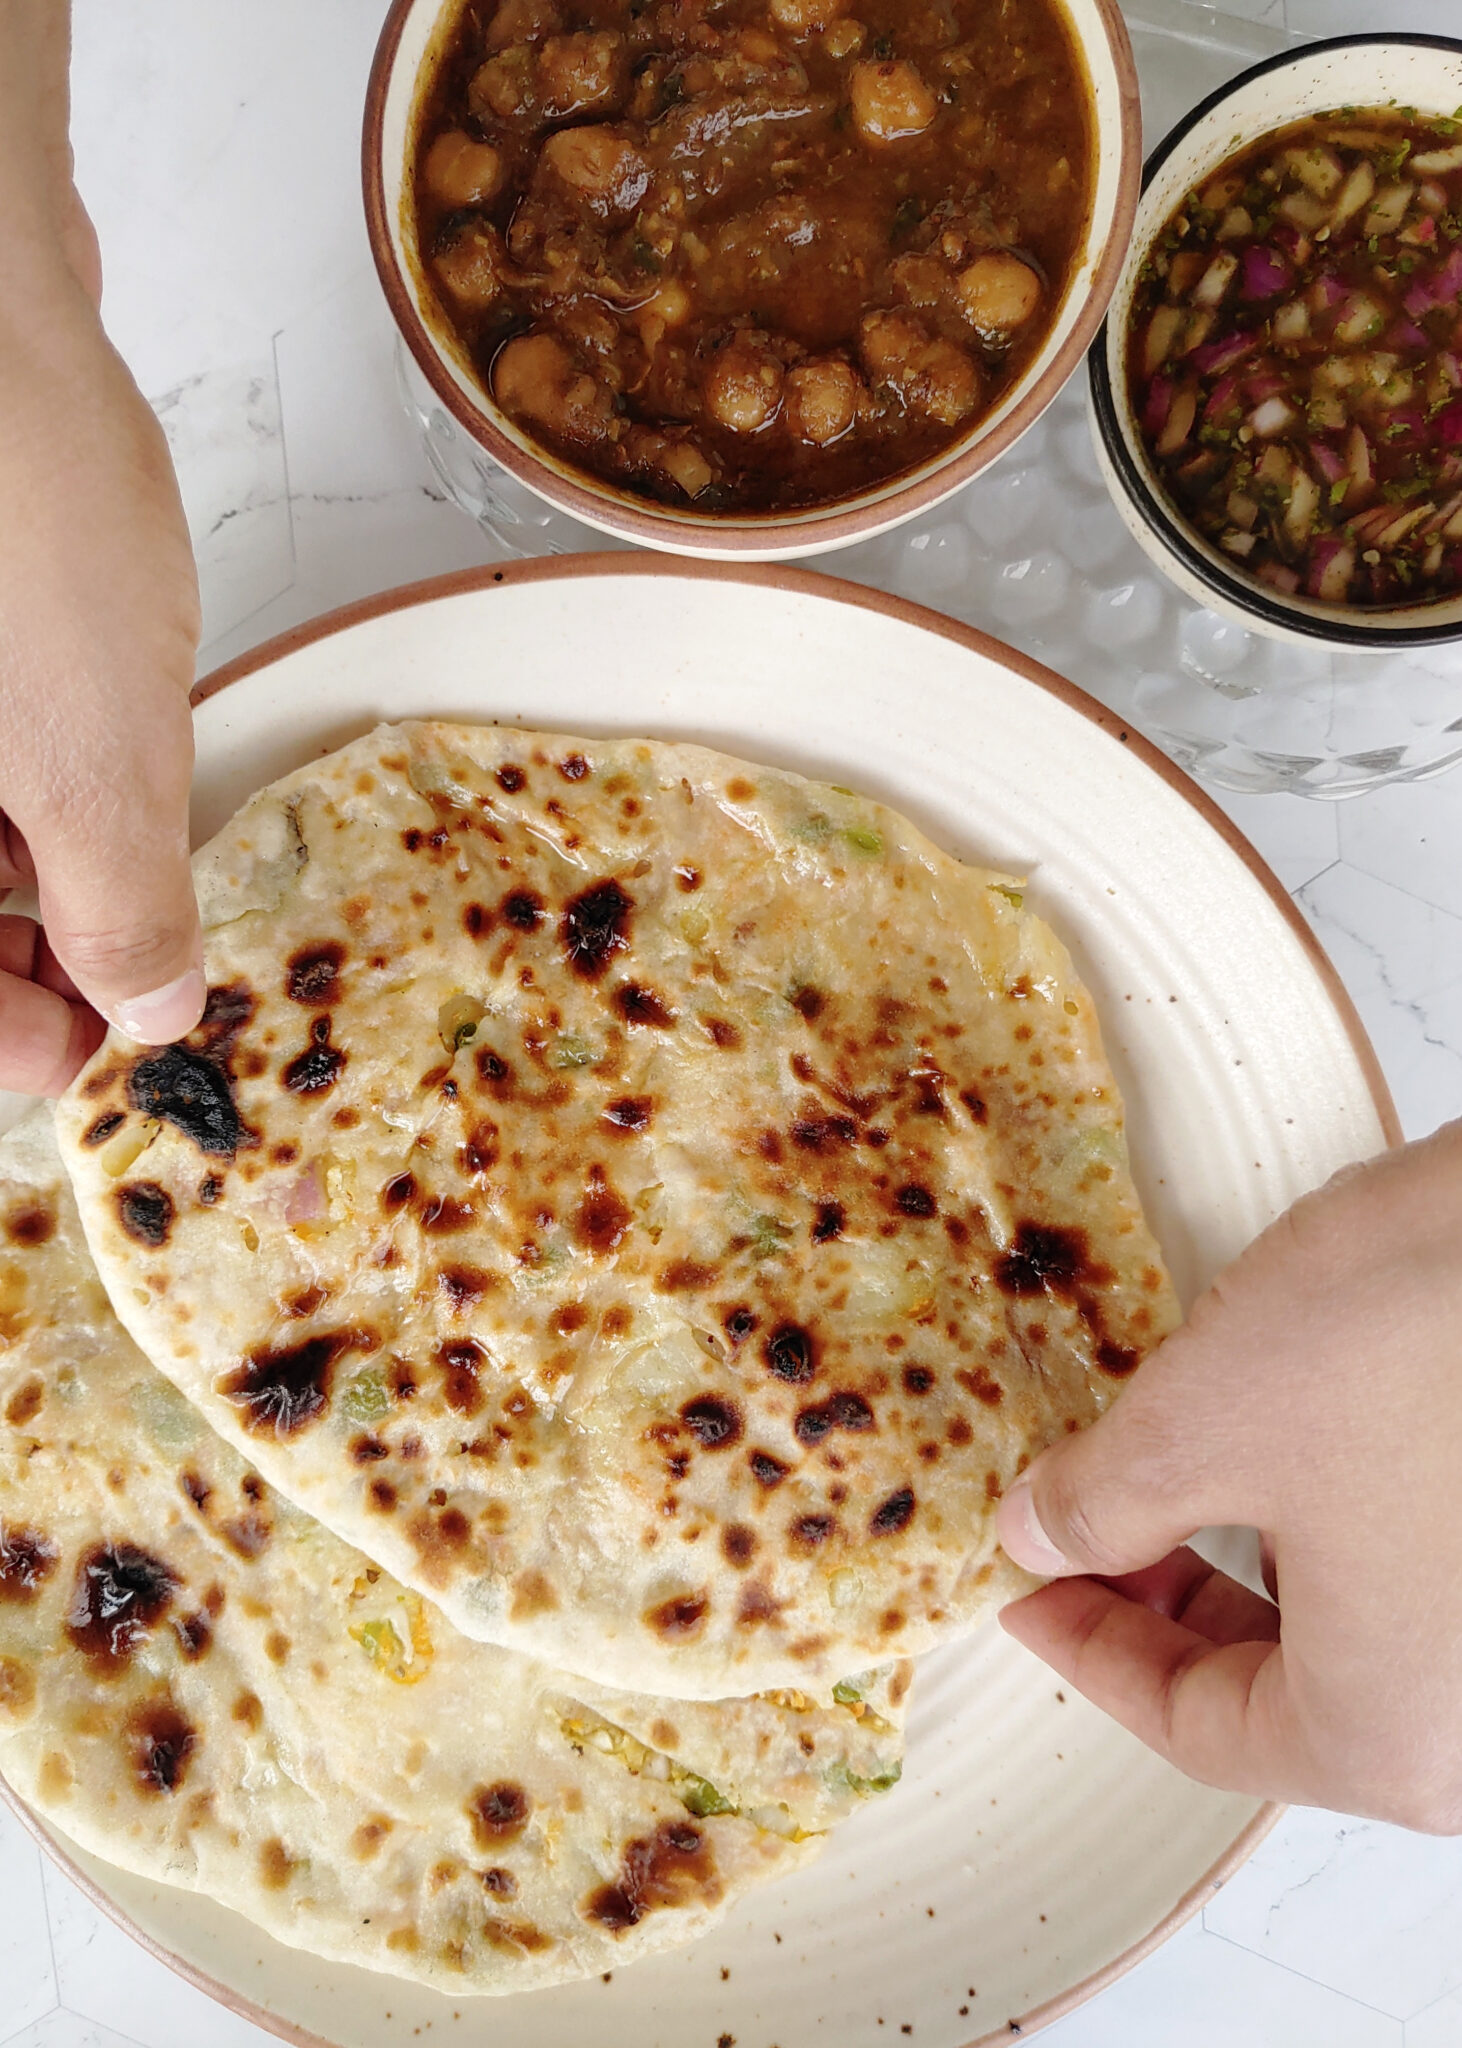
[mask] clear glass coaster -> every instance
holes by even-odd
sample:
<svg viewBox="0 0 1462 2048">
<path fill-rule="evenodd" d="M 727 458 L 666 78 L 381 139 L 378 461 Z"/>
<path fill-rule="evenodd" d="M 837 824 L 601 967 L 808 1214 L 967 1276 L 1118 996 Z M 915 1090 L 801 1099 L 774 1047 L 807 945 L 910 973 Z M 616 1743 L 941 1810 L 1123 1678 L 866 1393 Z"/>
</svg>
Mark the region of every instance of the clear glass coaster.
<svg viewBox="0 0 1462 2048">
<path fill-rule="evenodd" d="M 812 558 L 808 565 L 924 603 L 1007 641 L 1078 683 L 1155 741 L 1186 769 L 1225 788 L 1252 793 L 1286 790 L 1318 797 L 1346 797 L 1383 783 L 1438 773 L 1462 757 L 1462 649 L 1430 648 L 1390 656 L 1337 654 L 1269 641 L 1192 603 L 1155 571 L 1117 518 L 1097 469 L 1086 415 L 1085 379 L 1079 375 L 1011 454 L 924 520 L 841 552 Z M 401 345 L 397 361 L 403 392 L 442 488 L 511 555 L 526 556 L 619 549 L 626 545 L 554 509 L 505 472 L 448 415 Z"/>
</svg>

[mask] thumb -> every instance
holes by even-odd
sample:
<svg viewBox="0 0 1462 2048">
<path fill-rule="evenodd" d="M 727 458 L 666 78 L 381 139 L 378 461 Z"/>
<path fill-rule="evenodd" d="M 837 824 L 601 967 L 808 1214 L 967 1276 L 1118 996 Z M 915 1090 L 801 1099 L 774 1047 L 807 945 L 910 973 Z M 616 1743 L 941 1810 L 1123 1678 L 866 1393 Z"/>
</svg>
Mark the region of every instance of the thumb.
<svg viewBox="0 0 1462 2048">
<path fill-rule="evenodd" d="M 112 1024 L 136 1041 L 162 1044 L 183 1036 L 199 1021 L 206 997 L 201 930 L 189 863 L 186 803 L 192 763 L 191 730 L 185 704 L 168 732 L 155 731 L 146 756 L 123 740 L 116 761 L 103 770 L 96 762 L 74 762 L 63 798 L 24 823 L 36 871 L 42 917 L 51 948 L 81 994 Z"/>
<path fill-rule="evenodd" d="M 1232 1503 L 1220 1492 L 1223 1474 L 1232 1464 L 1195 1410 L 1193 1379 L 1182 1369 L 1193 1338 L 1180 1330 L 1144 1365 L 1111 1409 L 1085 1431 L 1062 1440 L 1041 1453 L 1000 1502 L 996 1527 L 1001 1546 L 1016 1563 L 1044 1578 L 1087 1574 L 1111 1578 L 1155 1564 L 1208 1524 L 1232 1519 Z"/>
</svg>

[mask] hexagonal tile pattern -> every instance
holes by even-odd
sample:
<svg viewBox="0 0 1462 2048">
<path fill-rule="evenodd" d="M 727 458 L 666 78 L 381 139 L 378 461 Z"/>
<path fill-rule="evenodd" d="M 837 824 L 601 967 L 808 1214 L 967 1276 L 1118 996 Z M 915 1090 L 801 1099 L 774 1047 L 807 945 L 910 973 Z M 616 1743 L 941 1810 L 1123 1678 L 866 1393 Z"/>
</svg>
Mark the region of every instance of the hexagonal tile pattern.
<svg viewBox="0 0 1462 2048">
<path fill-rule="evenodd" d="M 200 372 L 152 401 L 164 430 L 178 478 L 198 569 L 205 645 L 238 626 L 289 587 L 295 573 L 284 441 L 273 357 L 269 355 Z"/>
<path fill-rule="evenodd" d="M 65 1874 L 46 1859 L 42 1874 L 55 1958 L 56 1990 L 68 2013 L 154 2048 L 260 2048 L 274 2038 L 223 2008 L 170 1971 L 102 1914 Z"/>
<path fill-rule="evenodd" d="M 5 2043 L 3 2048 L 141 2048 L 139 2044 L 99 2024 L 58 2008 Z"/>
<path fill-rule="evenodd" d="M 1462 1986 L 1462 1842 L 1430 1838 L 1317 1810 L 1292 1809 L 1279 1829 L 1203 1912 L 1208 1930 L 1399 2020 L 1407 2019 Z"/>
<path fill-rule="evenodd" d="M 1336 863 L 1295 893 L 1354 1001 L 1388 1077 L 1407 1136 L 1422 1136 L 1462 1109 L 1462 921 L 1344 862 Z M 1462 780 L 1453 783 L 1454 799 L 1462 809 Z"/>
<path fill-rule="evenodd" d="M 374 275 L 363 267 L 315 306 L 291 319 L 275 339 L 279 410 L 279 461 L 287 470 L 287 501 L 282 504 L 290 547 L 289 574 L 248 619 L 228 620 L 204 641 L 203 664 L 211 667 L 267 637 L 341 604 L 397 584 L 477 564 L 500 552 L 482 531 L 442 497 L 396 385 L 393 324 Z M 200 561 L 204 591 L 226 581 L 226 570 Z M 342 387 L 351 393 L 348 407 L 337 402 Z M 229 547 L 248 551 L 242 536 Z"/>
<path fill-rule="evenodd" d="M 6 1807 L 0 1807 L 0 1988 L 0 2038 L 37 2020 L 57 2002 L 57 1988 L 41 1878 L 41 1853 L 32 1839 Z"/>
<path fill-rule="evenodd" d="M 1462 1991 L 1441 2000 L 1407 2021 L 1404 2032 L 1405 2048 L 1455 2048 L 1462 2039 Z"/>
<path fill-rule="evenodd" d="M 1337 820 L 1340 855 L 1352 866 L 1455 916 L 1462 916 L 1462 862 L 1457 858 L 1458 820 L 1462 812 L 1462 781 L 1454 770 L 1435 779 L 1376 790 L 1362 803 L 1338 807 Z"/>
<path fill-rule="evenodd" d="M 1054 2048 L 1172 2048 L 1181 2041 L 1181 2048 L 1404 2048 L 1401 2023 L 1207 1933 L 1196 1922 L 1087 2007 L 1040 2037 Z"/>
</svg>

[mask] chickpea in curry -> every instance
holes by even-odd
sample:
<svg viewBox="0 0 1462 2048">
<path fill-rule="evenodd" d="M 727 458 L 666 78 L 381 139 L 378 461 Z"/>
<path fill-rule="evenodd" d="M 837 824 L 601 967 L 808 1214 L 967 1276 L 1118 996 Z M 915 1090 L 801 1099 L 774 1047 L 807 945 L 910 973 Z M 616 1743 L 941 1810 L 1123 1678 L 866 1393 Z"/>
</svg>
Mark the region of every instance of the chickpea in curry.
<svg viewBox="0 0 1462 2048">
<path fill-rule="evenodd" d="M 418 102 L 413 193 L 417 245 L 443 324 L 500 410 L 561 459 L 622 491 L 696 511 L 765 514 L 833 504 L 919 467 L 975 428 L 1038 353 L 1059 308 L 1089 216 L 1094 131 L 1084 69 L 1058 0 L 471 0 L 448 33 Z"/>
</svg>

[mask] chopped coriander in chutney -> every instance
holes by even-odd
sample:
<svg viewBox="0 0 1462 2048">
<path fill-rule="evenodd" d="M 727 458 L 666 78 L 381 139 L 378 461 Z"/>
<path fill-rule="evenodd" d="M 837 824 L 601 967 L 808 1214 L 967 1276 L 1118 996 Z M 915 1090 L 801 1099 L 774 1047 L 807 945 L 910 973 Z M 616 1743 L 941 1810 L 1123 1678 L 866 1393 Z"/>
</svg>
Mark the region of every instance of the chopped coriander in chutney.
<svg viewBox="0 0 1462 2048">
<path fill-rule="evenodd" d="M 1192 526 L 1240 570 L 1286 595 L 1375 609 L 1416 604 L 1462 591 L 1462 121 L 1389 107 L 1328 113 L 1277 131 L 1228 159 L 1185 198 L 1154 243 L 1134 297 L 1128 332 L 1128 389 L 1144 445 L 1170 500 Z"/>
</svg>

